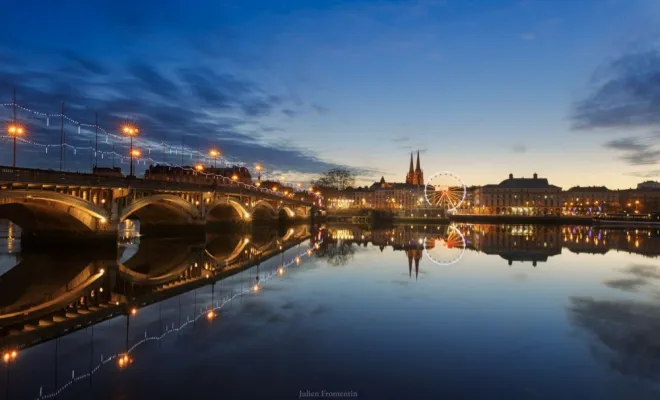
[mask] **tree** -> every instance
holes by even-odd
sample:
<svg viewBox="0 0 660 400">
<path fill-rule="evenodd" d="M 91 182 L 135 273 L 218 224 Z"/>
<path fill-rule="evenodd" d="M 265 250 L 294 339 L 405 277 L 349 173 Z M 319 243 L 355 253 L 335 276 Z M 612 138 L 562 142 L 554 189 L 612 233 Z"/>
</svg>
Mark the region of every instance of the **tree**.
<svg viewBox="0 0 660 400">
<path fill-rule="evenodd" d="M 347 169 L 343 168 L 334 168 L 324 173 L 316 180 L 311 183 L 317 187 L 331 188 L 339 190 L 343 190 L 350 186 L 353 186 L 355 183 L 355 174 L 351 171 Z"/>
</svg>

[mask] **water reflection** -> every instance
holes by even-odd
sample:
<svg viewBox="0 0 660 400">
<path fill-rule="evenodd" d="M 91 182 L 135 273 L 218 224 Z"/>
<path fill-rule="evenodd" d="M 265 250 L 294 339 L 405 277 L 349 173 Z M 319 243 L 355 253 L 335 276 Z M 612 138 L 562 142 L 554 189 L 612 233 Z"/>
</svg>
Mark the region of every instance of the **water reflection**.
<svg viewBox="0 0 660 400">
<path fill-rule="evenodd" d="M 162 293 L 178 287 L 185 287 L 205 279 L 215 279 L 234 270 L 243 268 L 256 260 L 309 237 L 309 230 L 305 225 L 280 232 L 262 227 L 248 233 L 210 234 L 205 243 L 183 239 L 152 239 L 133 234 L 134 230 L 123 231 L 116 254 L 101 254 L 97 251 L 63 252 L 40 254 L 22 253 L 18 256 L 19 262 L 0 277 L 0 336 L 5 336 L 11 342 L 21 342 L 13 339 L 34 333 L 31 337 L 37 338 L 57 335 L 58 329 L 46 329 L 61 326 L 60 331 L 84 320 L 84 324 L 93 323 L 92 319 L 107 318 L 123 312 L 135 302 L 151 302 L 155 299 L 142 299 L 157 292 Z"/>
<path fill-rule="evenodd" d="M 373 371 L 373 376 L 388 376 L 396 366 L 383 369 L 387 359 L 395 358 L 425 386 L 438 383 L 429 377 L 441 372 L 455 374 L 451 388 L 465 390 L 467 380 L 480 379 L 484 371 L 499 371 L 493 398 L 529 398 L 531 393 L 548 393 L 548 398 L 644 398 L 641 394 L 655 393 L 649 385 L 614 384 L 608 370 L 633 379 L 656 379 L 660 373 L 660 344 L 653 333 L 660 325 L 660 265 L 655 261 L 660 251 L 660 231 L 513 225 L 456 225 L 466 243 L 466 257 L 449 269 L 436 266 L 425 252 L 456 250 L 448 237 L 448 226 L 397 226 L 387 229 L 348 225 L 330 226 L 316 232 L 304 226 L 280 230 L 258 229 L 247 232 L 209 234 L 203 243 L 134 237 L 123 240 L 114 259 L 101 259 L 83 254 L 74 256 L 21 254 L 21 264 L 0 277 L 0 348 L 20 350 L 9 389 L 15 397 L 46 398 L 66 386 L 57 398 L 105 398 L 139 392 L 138 384 L 164 396 L 198 396 L 214 392 L 191 388 L 168 394 L 169 381 L 194 377 L 228 359 L 221 373 L 229 373 L 238 388 L 251 385 L 240 360 L 259 358 L 265 372 L 279 369 L 283 358 L 294 360 L 283 368 L 302 378 L 278 379 L 271 394 L 281 395 L 278 390 L 320 376 L 377 394 L 379 385 L 365 383 L 370 373 L 361 375 L 355 371 Z M 260 318 L 245 324 L 226 321 L 241 296 L 256 296 L 242 309 Z M 209 326 L 221 326 L 234 333 L 230 342 Z M 459 369 L 441 370 L 431 361 L 441 358 Z M 337 357 L 351 360 L 342 379 Z M 311 254 L 313 258 L 304 269 L 290 271 Z M 267 349 L 260 340 L 275 340 L 278 349 Z M 617 387 L 611 393 L 601 388 L 604 380 Z M 281 283 L 269 287 L 270 278 L 283 275 Z M 166 345 L 173 347 L 159 358 L 157 349 Z M 182 376 L 161 365 L 171 361 Z M 408 342 L 413 333 L 418 339 L 414 348 Z M 582 390 L 573 391 L 571 383 L 582 383 Z M 521 380 L 530 391 L 521 396 Z M 53 364 L 38 363 L 45 358 L 53 357 Z M 416 388 L 411 397 L 423 398 Z M 424 339 L 427 327 L 433 339 Z M 434 373 L 421 373 L 426 367 Z"/>
<path fill-rule="evenodd" d="M 0 276 L 5 273 L 19 262 L 18 255 L 21 251 L 20 240 L 21 230 L 18 226 L 7 220 L 0 219 Z"/>
<path fill-rule="evenodd" d="M 652 258 L 660 257 L 660 229 L 608 229 L 584 226 L 528 225 L 483 225 L 459 224 L 452 226 L 464 237 L 466 249 L 491 255 L 496 255 L 506 260 L 508 265 L 515 263 L 529 263 L 533 266 L 547 262 L 549 258 L 562 254 L 563 249 L 573 253 L 604 254 L 610 251 L 633 253 Z M 417 265 L 421 259 L 420 252 L 426 249 L 429 255 L 435 254 L 437 244 L 442 243 L 444 247 L 443 251 L 455 254 L 461 253 L 461 247 L 452 236 L 449 225 L 401 225 L 386 229 L 371 229 L 368 225 L 329 226 L 324 242 L 324 246 L 317 255 L 329 258 L 330 264 L 341 265 L 349 263 L 354 253 L 361 246 L 365 248 L 369 242 L 383 250 L 389 246 L 395 251 L 403 251 L 408 259 L 413 259 Z M 445 259 L 453 258 L 452 254 L 444 254 Z"/>
</svg>

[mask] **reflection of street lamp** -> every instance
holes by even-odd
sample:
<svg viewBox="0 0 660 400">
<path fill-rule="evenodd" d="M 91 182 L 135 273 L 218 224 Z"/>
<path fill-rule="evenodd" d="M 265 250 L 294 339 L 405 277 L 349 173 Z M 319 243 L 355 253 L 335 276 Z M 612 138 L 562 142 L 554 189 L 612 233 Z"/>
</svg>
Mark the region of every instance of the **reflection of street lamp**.
<svg viewBox="0 0 660 400">
<path fill-rule="evenodd" d="M 18 354 L 17 350 L 10 350 L 12 351 L 8 351 L 3 354 L 3 361 L 7 364 L 6 393 L 5 398 L 9 398 L 9 392 L 10 372 L 11 364 L 15 362 Z"/>
<path fill-rule="evenodd" d="M 130 148 L 129 153 L 131 157 L 130 164 L 130 176 L 133 176 L 133 158 L 134 154 L 133 147 L 133 136 L 137 135 L 138 133 L 138 129 L 133 126 L 127 125 L 122 128 L 124 134 L 128 135 L 130 139 Z"/>
<path fill-rule="evenodd" d="M 24 133 L 24 128 L 16 123 L 12 123 L 7 127 L 7 131 L 8 135 L 13 137 L 13 166 L 15 169 L 16 165 L 16 140 L 17 136 L 22 136 Z"/>
</svg>

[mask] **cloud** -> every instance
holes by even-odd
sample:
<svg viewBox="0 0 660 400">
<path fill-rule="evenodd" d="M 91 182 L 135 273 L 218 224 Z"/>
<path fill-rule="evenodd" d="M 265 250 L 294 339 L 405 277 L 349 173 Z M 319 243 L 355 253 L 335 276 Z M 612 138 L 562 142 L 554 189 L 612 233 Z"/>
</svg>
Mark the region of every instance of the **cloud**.
<svg viewBox="0 0 660 400">
<path fill-rule="evenodd" d="M 296 116 L 297 114 L 294 110 L 288 109 L 283 109 L 282 112 L 284 114 L 287 116 L 292 118 Z"/>
<path fill-rule="evenodd" d="M 626 268 L 622 270 L 622 272 L 630 274 L 637 276 L 641 278 L 652 279 L 660 279 L 660 267 L 652 265 L 640 264 L 632 264 Z"/>
<path fill-rule="evenodd" d="M 100 63 L 80 55 L 70 50 L 62 51 L 62 56 L 67 60 L 86 71 L 95 74 L 101 75 L 105 75 L 109 73 L 109 70 Z"/>
<path fill-rule="evenodd" d="M 515 153 L 526 153 L 528 149 L 525 145 L 515 145 L 512 147 L 512 151 Z"/>
<path fill-rule="evenodd" d="M 592 339 L 590 346 L 593 356 L 604 365 L 626 376 L 631 376 L 656 381 L 660 376 L 660 337 L 657 333 L 660 329 L 660 306 L 656 304 L 622 300 L 617 301 L 603 300 L 598 300 L 588 297 L 572 297 L 570 306 L 567 310 L 572 323 L 588 332 Z"/>
<path fill-rule="evenodd" d="M 646 149 L 647 145 L 640 143 L 638 138 L 632 137 L 623 138 L 611 140 L 605 143 L 604 147 L 617 150 L 628 151 L 642 151 Z"/>
<path fill-rule="evenodd" d="M 660 177 L 660 168 L 659 170 L 639 171 L 628 173 L 628 175 L 643 178 L 649 178 Z"/>
<path fill-rule="evenodd" d="M 128 75 L 107 70 L 103 71 L 95 69 L 96 60 L 85 60 L 86 64 L 74 75 L 52 74 L 45 68 L 12 69 L 0 64 L 0 93 L 10 93 L 15 82 L 22 82 L 18 89 L 18 102 L 25 106 L 43 112 L 58 113 L 61 101 L 66 101 L 66 115 L 85 123 L 93 123 L 94 111 L 98 110 L 101 126 L 115 132 L 118 125 L 125 119 L 136 120 L 142 133 L 136 140 L 136 144 L 158 161 L 181 163 L 178 147 L 182 140 L 189 151 L 198 147 L 205 149 L 211 145 L 219 146 L 229 162 L 262 163 L 272 171 L 289 170 L 304 174 L 316 174 L 342 165 L 319 159 L 312 150 L 291 145 L 290 141 L 273 135 L 282 132 L 281 128 L 262 123 L 264 118 L 281 106 L 295 114 L 286 97 L 267 92 L 255 83 L 227 73 L 220 73 L 205 66 L 201 60 L 171 68 L 162 67 L 157 61 L 131 61 L 119 66 L 119 70 L 128 71 Z M 47 127 L 45 117 L 38 117 L 21 111 L 19 117 L 29 123 L 30 139 L 37 142 L 55 144 L 59 142 L 59 125 L 51 121 Z M 57 152 L 51 152 L 46 156 L 41 148 L 23 147 L 20 151 L 42 154 L 32 159 L 31 167 L 52 168 L 57 164 Z M 77 132 L 77 126 L 65 121 L 68 143 L 74 146 L 88 146 L 94 135 L 92 131 Z M 83 170 L 89 168 L 89 158 L 70 151 L 66 161 L 69 168 Z M 126 143 L 102 135 L 100 151 L 112 151 L 124 152 Z M 177 154 L 163 153 L 160 143 L 164 140 L 177 147 Z M 62 60 L 65 66 L 71 64 L 74 54 Z M 0 120 L 9 117 L 0 110 Z M 194 162 L 186 155 L 184 163 Z M 0 152 L 8 152 L 4 145 Z M 106 158 L 100 163 L 108 163 Z"/>
<path fill-rule="evenodd" d="M 583 99 L 573 104 L 570 116 L 574 130 L 641 128 L 655 127 L 660 121 L 660 53 L 656 48 L 644 51 L 629 52 L 609 61 L 596 70 L 593 75 L 588 93 Z"/>
<path fill-rule="evenodd" d="M 660 150 L 645 150 L 641 151 L 637 151 L 620 157 L 629 164 L 632 165 L 654 165 L 660 162 Z"/>
<path fill-rule="evenodd" d="M 536 35 L 533 33 L 529 33 L 529 32 L 527 33 L 523 33 L 521 36 L 522 39 L 530 41 L 536 39 Z"/>
<path fill-rule="evenodd" d="M 615 279 L 603 282 L 605 285 L 611 288 L 618 289 L 631 292 L 637 292 L 640 286 L 643 286 L 649 283 L 647 280 L 640 278 L 623 278 L 621 279 Z"/>
<path fill-rule="evenodd" d="M 322 115 L 327 114 L 329 111 L 329 109 L 320 105 L 316 104 L 312 104 L 312 106 L 313 110 Z"/>
<path fill-rule="evenodd" d="M 406 143 L 410 141 L 410 137 L 406 136 L 402 136 L 400 137 L 395 137 L 391 139 L 392 142 L 397 143 Z"/>
<path fill-rule="evenodd" d="M 144 93 L 155 94 L 166 99 L 177 99 L 180 95 L 179 87 L 169 78 L 164 77 L 155 67 L 141 62 L 131 62 L 127 68 L 128 72 L 132 74 L 136 81 L 136 83 L 140 85 Z"/>
<path fill-rule="evenodd" d="M 643 165 L 652 165 L 660 161 L 660 149 L 655 149 L 652 137 L 650 141 L 648 137 L 623 137 L 625 138 L 614 139 L 607 142 L 602 145 L 606 148 L 624 152 L 625 154 L 620 157 L 623 161 L 630 165 L 636 166 Z"/>
</svg>

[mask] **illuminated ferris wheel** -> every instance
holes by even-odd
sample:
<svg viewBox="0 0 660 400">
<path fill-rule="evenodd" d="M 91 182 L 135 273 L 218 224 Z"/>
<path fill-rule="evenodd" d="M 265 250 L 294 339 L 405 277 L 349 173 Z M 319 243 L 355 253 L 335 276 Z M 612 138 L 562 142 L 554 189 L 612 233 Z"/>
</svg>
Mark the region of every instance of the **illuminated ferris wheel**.
<svg viewBox="0 0 660 400">
<path fill-rule="evenodd" d="M 450 172 L 439 172 L 432 176 L 427 182 L 425 186 L 424 193 L 427 203 L 433 207 L 439 207 L 444 209 L 448 212 L 453 212 L 462 204 L 466 197 L 467 189 L 465 185 L 458 176 Z"/>
<path fill-rule="evenodd" d="M 439 235 L 424 237 L 424 253 L 433 263 L 443 266 L 452 265 L 460 260 L 465 252 L 466 248 L 466 240 L 462 233 L 455 227 L 450 225 L 445 232 Z"/>
</svg>

